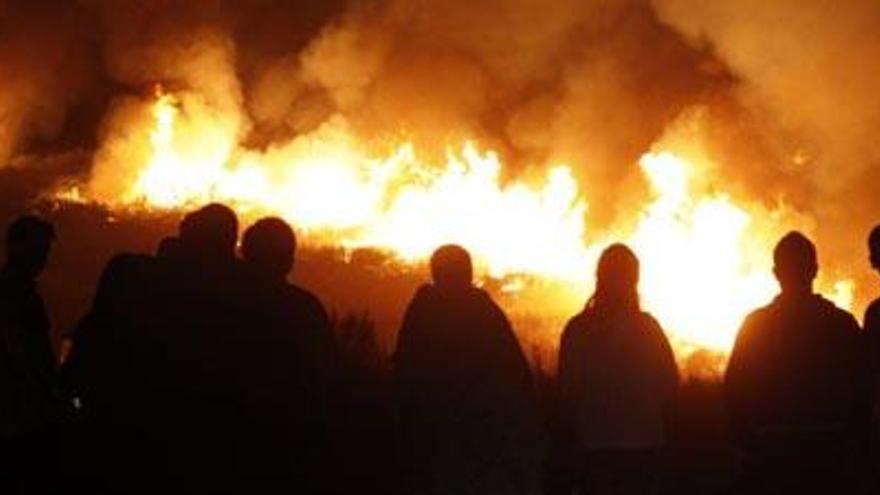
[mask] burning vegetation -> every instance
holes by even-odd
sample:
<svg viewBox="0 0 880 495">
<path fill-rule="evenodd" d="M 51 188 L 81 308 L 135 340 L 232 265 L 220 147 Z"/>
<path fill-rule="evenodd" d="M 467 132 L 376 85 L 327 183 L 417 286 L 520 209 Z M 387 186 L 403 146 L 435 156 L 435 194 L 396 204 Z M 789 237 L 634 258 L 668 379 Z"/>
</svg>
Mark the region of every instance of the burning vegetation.
<svg viewBox="0 0 880 495">
<path fill-rule="evenodd" d="M 25 176 L 57 175 L 36 180 L 32 196 L 101 206 L 120 216 L 183 209 L 214 200 L 229 204 L 246 220 L 273 213 L 293 223 L 309 247 L 380 251 L 400 270 L 417 269 L 436 246 L 454 241 L 470 249 L 485 285 L 497 291 L 518 322 L 547 321 L 528 340 L 555 347 L 563 321 L 583 305 L 600 251 L 613 242 L 628 242 L 642 261 L 641 295 L 645 308 L 662 321 L 682 363 L 699 361 L 696 372 L 719 372 L 745 313 L 769 300 L 776 291 L 769 254 L 781 234 L 796 227 L 817 238 L 825 263 L 818 289 L 846 310 L 861 310 L 867 297 L 864 256 L 854 253 L 879 206 L 869 184 L 876 183 L 878 154 L 869 131 L 880 121 L 880 103 L 875 99 L 877 39 L 858 27 L 880 16 L 873 2 L 782 2 L 708 6 L 688 0 L 552 1 L 548 6 L 520 0 L 503 3 L 459 1 L 277 2 L 272 0 L 140 3 L 87 0 L 78 3 L 42 1 L 21 5 L 0 1 L 0 23 L 10 35 L 0 41 L 0 65 L 13 75 L 0 83 L 0 165 Z M 40 167 L 65 154 L 76 153 L 77 167 Z"/>
</svg>

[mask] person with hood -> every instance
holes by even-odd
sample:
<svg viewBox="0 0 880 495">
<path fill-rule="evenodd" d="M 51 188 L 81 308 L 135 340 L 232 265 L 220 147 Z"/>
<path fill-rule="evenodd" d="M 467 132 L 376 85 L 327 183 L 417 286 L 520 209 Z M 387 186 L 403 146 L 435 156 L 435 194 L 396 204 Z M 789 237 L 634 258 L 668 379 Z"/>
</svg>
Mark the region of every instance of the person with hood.
<svg viewBox="0 0 880 495">
<path fill-rule="evenodd" d="M 471 258 L 461 246 L 447 245 L 436 250 L 430 261 L 433 283 L 420 286 L 406 310 L 394 358 L 394 371 L 402 429 L 404 462 L 409 468 L 408 477 L 412 494 L 431 494 L 534 493 L 538 483 L 537 467 L 541 442 L 534 391 L 529 367 L 507 318 L 486 292 L 474 286 Z"/>
<path fill-rule="evenodd" d="M 673 353 L 661 327 L 653 317 L 641 309 L 638 295 L 639 263 L 634 253 L 623 244 L 614 244 L 603 252 L 598 263 L 595 291 L 583 311 L 569 321 L 561 337 L 558 376 L 563 415 L 574 437 L 572 451 L 576 482 L 584 494 L 648 494 L 657 492 L 660 472 L 660 452 L 666 443 L 665 420 L 676 396 L 678 373 Z"/>
</svg>

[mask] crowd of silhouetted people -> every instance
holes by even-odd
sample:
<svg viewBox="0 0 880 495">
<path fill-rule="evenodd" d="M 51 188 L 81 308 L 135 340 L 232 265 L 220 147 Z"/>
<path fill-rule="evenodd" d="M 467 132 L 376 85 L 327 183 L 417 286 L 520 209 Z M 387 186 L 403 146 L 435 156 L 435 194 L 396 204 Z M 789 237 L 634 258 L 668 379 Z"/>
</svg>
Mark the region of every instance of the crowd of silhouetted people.
<svg viewBox="0 0 880 495">
<path fill-rule="evenodd" d="M 155 254 L 120 253 L 106 263 L 90 308 L 73 333 L 71 348 L 62 363 L 52 351 L 49 319 L 36 283 L 48 260 L 55 235 L 52 224 L 35 216 L 21 216 L 10 225 L 6 234 L 7 260 L 0 273 L 0 473 L 3 493 L 230 493 L 573 494 L 662 494 L 669 421 L 681 383 L 674 354 L 659 322 L 641 308 L 638 295 L 639 261 L 630 248 L 618 243 L 604 250 L 596 267 L 595 292 L 562 331 L 551 414 L 505 312 L 474 281 L 469 252 L 455 244 L 439 247 L 430 259 L 432 281 L 418 288 L 404 313 L 385 389 L 352 371 L 326 310 L 313 294 L 287 281 L 297 253 L 295 231 L 280 218 L 263 218 L 246 229 L 238 243 L 239 222 L 230 208 L 214 203 L 184 216 L 176 236 L 161 240 Z M 742 457 L 734 494 L 877 493 L 880 463 L 880 298 L 869 307 L 863 325 L 812 290 L 818 267 L 815 245 L 794 231 L 781 239 L 772 256 L 781 294 L 745 319 L 731 354 L 723 385 L 730 434 Z M 869 237 L 871 265 L 880 272 L 880 226 Z"/>
</svg>

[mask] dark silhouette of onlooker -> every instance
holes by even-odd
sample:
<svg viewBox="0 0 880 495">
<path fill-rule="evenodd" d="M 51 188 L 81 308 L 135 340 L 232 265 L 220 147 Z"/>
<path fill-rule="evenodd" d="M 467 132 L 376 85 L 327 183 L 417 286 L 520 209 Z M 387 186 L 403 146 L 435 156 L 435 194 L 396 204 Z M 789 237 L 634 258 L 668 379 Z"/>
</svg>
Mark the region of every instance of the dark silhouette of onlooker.
<svg viewBox="0 0 880 495">
<path fill-rule="evenodd" d="M 404 462 L 408 468 L 408 481 L 412 493 L 426 494 L 531 493 L 537 485 L 536 461 L 540 453 L 540 439 L 533 386 L 529 368 L 505 315 L 486 293 L 472 285 L 472 266 L 468 253 L 461 247 L 449 245 L 438 249 L 431 258 L 432 283 L 419 288 L 406 310 L 394 359 L 394 371 L 401 417 Z"/>
<path fill-rule="evenodd" d="M 578 460 L 573 462 L 582 492 L 592 494 L 647 494 L 657 492 L 660 471 L 660 450 L 666 443 L 664 422 L 673 402 L 678 383 L 678 373 L 672 350 L 658 322 L 640 308 L 638 292 L 639 264 L 635 255 L 624 245 L 616 244 L 604 251 L 597 267 L 595 292 L 582 312 L 569 321 L 562 336 L 559 358 L 559 391 L 574 445 L 571 452 Z"/>
<path fill-rule="evenodd" d="M 241 351 L 253 329 L 254 306 L 247 272 L 235 256 L 239 222 L 231 208 L 215 203 L 203 207 L 185 216 L 180 225 L 176 253 L 158 260 L 155 276 L 150 288 L 154 294 L 134 328 L 140 368 L 147 371 L 136 375 L 144 380 L 139 386 L 138 406 L 148 412 L 149 420 L 142 432 L 157 453 L 159 470 L 164 476 L 175 480 L 181 490 L 214 493 L 241 491 L 237 482 L 243 473 L 243 462 L 236 447 L 241 443 L 243 418 L 246 413 L 245 390 L 250 377 L 242 371 L 246 361 Z"/>
<path fill-rule="evenodd" d="M 865 314 L 864 321 L 864 328 L 870 344 L 869 348 L 871 353 L 870 358 L 871 365 L 874 376 L 874 386 L 875 400 L 880 404 L 880 373 L 880 297 L 870 304 Z M 869 260 L 873 269 L 880 272 L 880 224 L 871 231 L 868 241 L 869 255 Z M 880 405 L 874 408 L 880 413 Z"/>
<path fill-rule="evenodd" d="M 241 487 L 235 483 L 241 473 L 237 448 L 245 403 L 243 395 L 245 380 L 237 347 L 249 330 L 254 312 L 246 272 L 235 257 L 238 225 L 234 212 L 221 204 L 210 204 L 183 217 L 176 240 L 164 240 L 155 257 L 126 254 L 115 256 L 104 270 L 90 311 L 77 328 L 64 376 L 68 392 L 81 401 L 82 435 L 94 434 L 96 456 L 91 475 L 102 480 L 100 488 L 112 493 L 153 493 L 167 488 L 172 480 L 175 491 L 209 493 L 240 491 Z"/>
<path fill-rule="evenodd" d="M 50 341 L 50 324 L 43 300 L 37 289 L 36 280 L 46 266 L 54 238 L 54 230 L 51 224 L 34 216 L 21 216 L 9 226 L 6 235 L 7 258 L 0 273 L 0 469 L 3 473 L 3 489 L 10 493 L 27 492 L 48 475 L 44 470 L 51 467 L 50 456 L 54 453 L 52 443 L 52 431 L 62 412 L 58 392 L 57 365 Z"/>
<path fill-rule="evenodd" d="M 244 263 L 252 280 L 250 298 L 253 314 L 251 327 L 238 346 L 242 374 L 248 382 L 243 391 L 247 409 L 243 418 L 246 425 L 239 449 L 248 474 L 271 475 L 278 481 L 285 478 L 298 493 L 317 492 L 330 485 L 328 467 L 330 451 L 326 406 L 328 399 L 325 395 L 330 382 L 330 366 L 334 356 L 334 345 L 328 317 L 320 301 L 311 293 L 286 281 L 294 265 L 296 241 L 292 228 L 282 219 L 271 217 L 259 220 L 244 232 L 241 249 Z"/>
<path fill-rule="evenodd" d="M 102 271 L 91 307 L 75 328 L 69 354 L 61 370 L 62 386 L 65 396 L 75 407 L 75 421 L 67 438 L 69 445 L 69 468 L 81 482 L 78 488 L 86 490 L 120 492 L 131 485 L 126 479 L 139 473 L 137 466 L 154 458 L 157 454 L 145 445 L 145 439 L 152 435 L 139 434 L 149 411 L 142 407 L 145 377 L 140 376 L 144 359 L 138 354 L 144 349 L 137 337 L 139 326 L 152 305 L 147 287 L 155 269 L 154 258 L 144 255 L 125 253 L 113 256 Z"/>
<path fill-rule="evenodd" d="M 855 485 L 857 447 L 865 433 L 863 429 L 866 409 L 866 371 L 860 345 L 860 331 L 854 317 L 813 292 L 813 282 L 818 270 L 816 251 L 812 242 L 800 233 L 792 232 L 783 237 L 774 250 L 774 272 L 782 289 L 780 295 L 770 304 L 754 312 L 747 317 L 738 335 L 725 375 L 725 390 L 729 414 L 735 439 L 743 450 L 746 488 L 753 493 L 850 493 Z"/>
<path fill-rule="evenodd" d="M 880 489 L 880 472 L 877 468 L 880 464 L 880 297 L 871 303 L 867 309 L 864 318 L 864 325 L 865 335 L 868 343 L 869 359 L 868 365 L 871 373 L 871 396 L 872 428 L 870 465 L 870 470 L 874 473 L 873 477 L 874 489 Z M 870 232 L 868 240 L 869 260 L 873 269 L 880 272 L 880 224 Z"/>
</svg>

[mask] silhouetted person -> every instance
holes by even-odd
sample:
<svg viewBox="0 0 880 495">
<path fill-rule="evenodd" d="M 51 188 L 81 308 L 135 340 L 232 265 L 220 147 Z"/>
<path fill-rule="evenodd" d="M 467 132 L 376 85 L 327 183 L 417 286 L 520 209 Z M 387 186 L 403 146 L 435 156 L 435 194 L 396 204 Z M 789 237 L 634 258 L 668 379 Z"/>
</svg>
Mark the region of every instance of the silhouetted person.
<svg viewBox="0 0 880 495">
<path fill-rule="evenodd" d="M 628 246 L 617 244 L 605 249 L 598 263 L 595 292 L 582 312 L 569 321 L 562 336 L 559 359 L 559 388 L 566 417 L 574 436 L 576 463 L 582 492 L 592 494 L 647 494 L 656 492 L 660 473 L 660 450 L 666 442 L 664 421 L 673 402 L 678 382 L 678 373 L 672 350 L 658 322 L 640 308 L 638 292 L 639 262 Z"/>
<path fill-rule="evenodd" d="M 125 478 L 139 474 L 135 466 L 152 460 L 158 454 L 143 445 L 151 435 L 141 433 L 149 411 L 141 407 L 146 377 L 140 376 L 144 359 L 139 353 L 143 350 L 142 342 L 137 339 L 137 330 L 147 312 L 152 311 L 151 295 L 147 287 L 155 269 L 155 259 L 145 255 L 125 253 L 115 256 L 107 263 L 99 279 L 92 305 L 73 333 L 71 349 L 62 369 L 64 395 L 76 406 L 76 422 L 69 439 L 69 465 L 82 484 L 79 488 L 95 491 L 104 490 L 119 492 L 130 484 Z M 113 479 L 121 480 L 115 486 Z"/>
<path fill-rule="evenodd" d="M 240 449 L 245 458 L 247 474 L 272 475 L 279 481 L 286 477 L 298 493 L 316 492 L 326 488 L 332 475 L 323 471 L 328 468 L 329 442 L 325 420 L 326 390 L 329 384 L 329 367 L 333 359 L 333 339 L 327 315 L 321 303 L 313 294 L 288 282 L 287 278 L 294 265 L 296 245 L 295 233 L 285 221 L 272 217 L 261 219 L 244 232 L 241 249 L 244 263 L 252 280 L 253 319 L 249 335 L 245 335 L 238 348 L 242 374 L 248 381 L 244 392 L 248 407 L 245 418 L 247 425 Z"/>
<path fill-rule="evenodd" d="M 186 215 L 179 226 L 177 254 L 157 260 L 156 278 L 151 289 L 156 295 L 149 303 L 135 328 L 145 371 L 139 405 L 150 414 L 145 430 L 157 444 L 152 447 L 163 455 L 156 462 L 163 475 L 177 480 L 180 490 L 207 493 L 229 492 L 241 489 L 235 483 L 241 473 L 241 463 L 236 446 L 241 436 L 242 418 L 246 411 L 245 390 L 250 378 L 243 373 L 240 349 L 252 330 L 254 312 L 248 275 L 235 255 L 239 223 L 234 212 L 224 205 L 213 203 Z"/>
<path fill-rule="evenodd" d="M 870 356 L 872 370 L 874 375 L 874 385 L 875 403 L 878 404 L 875 408 L 880 417 L 880 297 L 870 304 L 865 314 L 864 321 L 865 331 L 870 343 L 871 358 Z M 868 239 L 869 255 L 869 260 L 873 269 L 880 273 L 880 224 L 871 231 Z"/>
<path fill-rule="evenodd" d="M 52 454 L 51 433 L 53 425 L 60 417 L 60 402 L 58 398 L 56 361 L 50 342 L 50 324 L 42 298 L 37 289 L 36 280 L 46 266 L 54 236 L 52 224 L 33 216 L 21 216 L 10 225 L 6 234 L 6 262 L 0 273 L 0 451 L 5 489 L 11 493 L 30 492 L 36 481 L 47 476 L 44 470 L 53 467 L 47 462 Z"/>
<path fill-rule="evenodd" d="M 792 232 L 783 237 L 774 250 L 774 272 L 782 289 L 780 294 L 771 304 L 754 312 L 747 317 L 738 335 L 726 372 L 725 387 L 729 414 L 735 439 L 744 450 L 746 482 L 750 491 L 758 493 L 850 493 L 854 483 L 856 446 L 863 431 L 865 407 L 865 372 L 858 325 L 853 317 L 813 291 L 813 282 L 818 270 L 816 251 L 812 242 L 800 233 Z"/>
<path fill-rule="evenodd" d="M 144 304 L 143 295 L 143 286 L 154 268 L 154 259 L 145 255 L 123 253 L 115 256 L 108 262 L 100 276 L 91 308 L 73 333 L 71 350 L 62 370 L 66 393 L 81 403 L 80 407 L 89 410 L 98 408 L 98 402 L 106 399 L 115 400 L 115 391 L 107 388 L 120 371 L 122 345 L 132 319 L 136 317 L 137 306 Z"/>
<path fill-rule="evenodd" d="M 875 488 L 880 488 L 880 442 L 880 297 L 869 305 L 864 317 L 864 326 L 869 352 L 869 365 L 871 376 L 872 430 L 871 460 L 874 473 L 873 479 Z M 873 269 L 880 272 L 880 224 L 871 231 L 868 238 L 869 260 Z"/>
<path fill-rule="evenodd" d="M 530 371 L 506 316 L 485 292 L 473 286 L 471 259 L 462 247 L 450 245 L 439 248 L 431 257 L 431 271 L 434 283 L 420 287 L 407 308 L 399 335 L 394 364 L 402 427 L 405 462 L 408 466 L 412 494 L 532 493 L 537 483 L 535 465 L 541 447 Z"/>
</svg>

